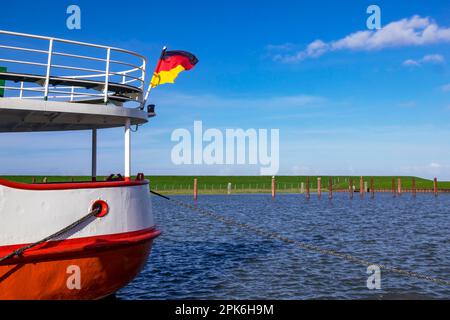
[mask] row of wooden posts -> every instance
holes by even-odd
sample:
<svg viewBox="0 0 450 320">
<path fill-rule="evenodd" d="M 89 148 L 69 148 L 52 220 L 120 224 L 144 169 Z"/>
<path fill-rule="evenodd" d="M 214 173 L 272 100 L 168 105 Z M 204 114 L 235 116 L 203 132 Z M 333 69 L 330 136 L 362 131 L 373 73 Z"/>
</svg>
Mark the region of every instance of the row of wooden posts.
<svg viewBox="0 0 450 320">
<path fill-rule="evenodd" d="M 414 197 L 418 191 L 416 187 L 415 179 L 413 176 L 412 181 L 412 186 L 411 190 L 402 190 L 401 178 L 397 178 L 397 186 L 395 182 L 395 178 L 392 178 L 392 185 L 391 190 L 379 189 L 378 192 L 392 192 L 393 196 L 400 195 L 402 194 L 402 192 L 410 191 Z M 359 191 L 360 197 L 364 197 L 366 193 L 370 193 L 372 199 L 375 195 L 374 181 L 373 176 L 370 180 L 370 186 L 368 189 L 366 181 L 365 183 L 361 175 L 359 183 Z M 317 195 L 320 199 L 322 195 L 322 181 L 321 177 L 317 177 Z M 332 199 L 333 195 L 333 188 L 332 177 L 329 177 L 328 182 L 328 198 Z M 348 190 L 350 198 L 353 198 L 355 191 L 353 187 L 353 180 L 350 176 L 349 181 L 349 186 Z M 309 199 L 310 197 L 310 178 L 306 176 L 306 198 Z M 436 197 L 438 195 L 437 178 L 435 177 L 433 181 L 433 188 L 432 192 Z M 272 197 L 275 198 L 276 196 L 276 180 L 273 176 L 272 181 Z M 339 192 L 346 191 L 344 190 L 336 190 Z M 425 191 L 423 188 L 419 192 Z"/>
<path fill-rule="evenodd" d="M 397 178 L 397 185 L 394 177 L 392 180 L 392 186 L 390 190 L 382 189 L 375 190 L 374 185 L 374 179 L 370 177 L 370 186 L 367 188 L 367 182 L 363 181 L 363 177 L 360 177 L 359 186 L 359 191 L 360 197 L 364 197 L 366 193 L 370 193 L 372 199 L 375 195 L 375 191 L 380 192 L 392 192 L 393 196 L 400 195 L 404 192 L 410 192 L 415 197 L 417 192 L 433 192 L 434 196 L 438 196 L 437 178 L 435 177 L 433 181 L 433 190 L 423 189 L 418 190 L 416 187 L 415 177 L 412 178 L 412 188 L 409 190 L 402 188 L 401 178 Z M 306 187 L 302 181 L 301 186 L 301 193 L 305 192 L 307 200 L 311 197 L 310 184 L 310 177 L 306 177 Z M 338 190 L 334 191 L 333 188 L 332 177 L 329 177 L 328 182 L 328 198 L 333 198 L 333 192 L 341 192 L 347 190 Z M 317 177 L 317 195 L 320 199 L 322 195 L 322 177 Z M 350 198 L 353 198 L 355 192 L 352 178 L 350 176 L 349 181 L 349 186 L 348 190 Z M 277 193 L 276 186 L 276 180 L 273 176 L 271 186 L 271 192 L 272 198 L 275 198 Z M 193 190 L 194 200 L 197 200 L 198 196 L 198 181 L 195 177 Z M 228 185 L 228 193 L 231 194 L 231 182 Z"/>
</svg>

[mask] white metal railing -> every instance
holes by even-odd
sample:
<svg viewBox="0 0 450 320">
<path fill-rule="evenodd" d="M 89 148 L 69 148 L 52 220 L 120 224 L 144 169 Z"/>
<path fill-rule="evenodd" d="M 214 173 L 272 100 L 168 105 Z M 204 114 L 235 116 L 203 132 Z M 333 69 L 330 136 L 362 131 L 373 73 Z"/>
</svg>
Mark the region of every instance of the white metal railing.
<svg viewBox="0 0 450 320">
<path fill-rule="evenodd" d="M 6 67 L 8 73 L 13 73 L 23 77 L 16 81 L 7 81 L 3 87 L 7 93 L 5 97 L 25 99 L 60 99 L 75 102 L 81 99 L 100 99 L 105 103 L 114 98 L 117 88 L 121 90 L 121 98 L 124 102 L 133 101 L 141 105 L 143 104 L 143 93 L 145 88 L 146 64 L 146 58 L 134 52 L 118 48 L 82 42 L 48 37 L 0 30 L 0 67 Z M 61 84 L 51 83 L 54 78 L 69 80 Z M 58 45 L 70 47 L 70 50 L 62 50 Z M 43 81 L 28 77 L 28 75 L 40 77 Z M 36 47 L 37 45 L 46 46 L 43 48 Z M 70 85 L 71 80 L 77 83 Z M 88 52 L 95 51 L 97 55 Z M 72 60 L 69 64 L 66 60 Z"/>
</svg>

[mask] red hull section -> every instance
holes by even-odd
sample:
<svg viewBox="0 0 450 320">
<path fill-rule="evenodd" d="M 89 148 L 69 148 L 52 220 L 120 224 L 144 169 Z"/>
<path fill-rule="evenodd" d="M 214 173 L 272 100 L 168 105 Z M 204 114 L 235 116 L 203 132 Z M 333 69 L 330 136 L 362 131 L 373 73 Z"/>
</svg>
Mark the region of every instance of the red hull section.
<svg viewBox="0 0 450 320">
<path fill-rule="evenodd" d="M 67 240 L 51 242 L 25 252 L 23 256 L 5 261 L 0 266 L 0 299 L 18 299 L 22 300 L 35 299 L 98 299 L 110 295 L 128 283 L 137 275 L 144 265 L 150 252 L 153 240 L 160 232 L 153 229 L 149 229 L 130 233 Z M 0 257 L 9 252 L 20 246 L 0 247 Z"/>
<path fill-rule="evenodd" d="M 104 188 L 119 187 L 124 187 L 144 185 L 149 184 L 149 180 L 134 180 L 112 181 L 90 182 L 75 182 L 53 183 L 37 183 L 31 184 L 11 181 L 0 178 L 0 185 L 16 189 L 29 190 L 59 190 L 82 189 Z"/>
</svg>

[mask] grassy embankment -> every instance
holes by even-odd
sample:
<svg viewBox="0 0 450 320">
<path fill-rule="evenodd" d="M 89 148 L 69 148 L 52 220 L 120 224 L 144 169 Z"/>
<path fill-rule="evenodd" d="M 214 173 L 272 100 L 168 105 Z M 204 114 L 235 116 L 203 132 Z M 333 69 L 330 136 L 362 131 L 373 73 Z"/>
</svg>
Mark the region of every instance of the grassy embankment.
<svg viewBox="0 0 450 320">
<path fill-rule="evenodd" d="M 270 193 L 271 185 L 271 177 L 263 176 L 200 176 L 196 177 L 192 176 L 149 176 L 147 177 L 151 182 L 152 189 L 163 193 L 172 194 L 188 194 L 192 193 L 193 183 L 194 178 L 198 178 L 198 188 L 200 194 L 226 194 L 228 182 L 232 184 L 232 193 Z M 278 192 L 299 192 L 302 181 L 306 185 L 306 176 L 278 176 L 276 179 Z M 401 176 L 397 177 L 389 176 L 374 176 L 374 185 L 375 189 L 386 189 L 390 190 L 392 187 L 392 178 L 397 185 L 397 178 L 401 178 L 402 189 L 412 189 L 412 177 L 408 176 Z M 46 181 L 51 182 L 84 181 L 89 181 L 91 177 L 81 176 L 48 176 Z M 350 177 L 346 176 L 333 176 L 333 190 L 348 190 Z M 33 180 L 38 183 L 43 182 L 44 176 L 2 176 L 2 178 L 14 181 L 21 182 L 31 183 Z M 416 189 L 433 189 L 433 181 L 416 177 Z M 310 187 L 312 192 L 317 191 L 317 180 L 318 176 L 310 176 Z M 329 184 L 329 176 L 321 176 L 322 186 L 322 190 L 326 192 Z M 438 182 L 438 188 L 443 189 L 450 189 L 450 182 L 446 181 Z M 353 184 L 359 190 L 360 176 L 352 176 Z M 363 176 L 363 180 L 370 186 L 370 176 Z M 105 177 L 99 177 L 98 180 L 104 180 Z"/>
</svg>

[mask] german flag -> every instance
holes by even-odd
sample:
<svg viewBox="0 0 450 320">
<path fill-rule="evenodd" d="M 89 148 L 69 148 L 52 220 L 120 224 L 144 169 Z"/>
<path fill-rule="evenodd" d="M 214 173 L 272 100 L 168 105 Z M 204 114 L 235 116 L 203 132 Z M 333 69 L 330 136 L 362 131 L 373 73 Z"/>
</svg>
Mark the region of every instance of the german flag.
<svg viewBox="0 0 450 320">
<path fill-rule="evenodd" d="M 151 81 L 151 87 L 155 87 L 161 84 L 168 83 L 174 83 L 175 79 L 181 71 L 188 70 L 192 69 L 197 63 L 198 59 L 192 54 L 188 52 L 179 50 L 169 51 L 163 50 L 163 51 L 159 60 Z"/>
</svg>

